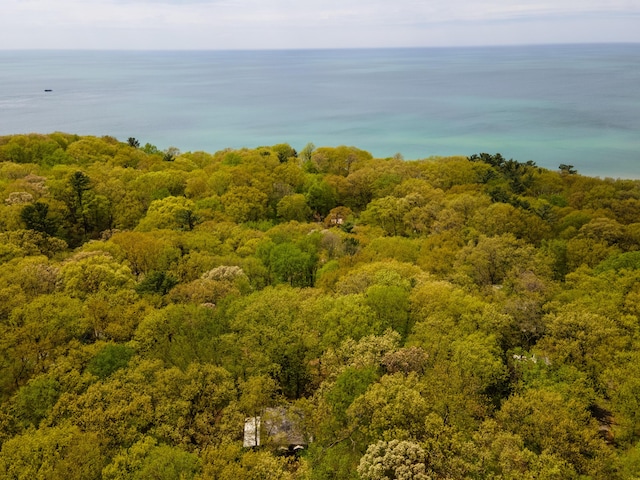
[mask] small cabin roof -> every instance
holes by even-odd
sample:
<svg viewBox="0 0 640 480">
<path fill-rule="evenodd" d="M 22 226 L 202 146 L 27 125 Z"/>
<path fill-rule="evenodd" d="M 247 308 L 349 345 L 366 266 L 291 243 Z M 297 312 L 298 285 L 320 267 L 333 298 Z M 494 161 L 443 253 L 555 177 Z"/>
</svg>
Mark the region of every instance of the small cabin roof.
<svg viewBox="0 0 640 480">
<path fill-rule="evenodd" d="M 307 437 L 300 424 L 301 419 L 300 415 L 293 415 L 291 411 L 284 407 L 274 407 L 265 409 L 263 416 L 249 417 L 245 418 L 243 447 L 253 447 L 260 446 L 264 440 L 263 435 L 266 435 L 268 442 L 277 445 L 291 447 L 305 447 L 308 443 Z"/>
</svg>

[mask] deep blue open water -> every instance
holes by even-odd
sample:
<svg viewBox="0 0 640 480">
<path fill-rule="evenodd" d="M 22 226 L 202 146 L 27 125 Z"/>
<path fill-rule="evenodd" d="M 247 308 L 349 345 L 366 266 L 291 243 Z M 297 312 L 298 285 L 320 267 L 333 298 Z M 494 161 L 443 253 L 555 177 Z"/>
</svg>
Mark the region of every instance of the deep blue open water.
<svg viewBox="0 0 640 480">
<path fill-rule="evenodd" d="M 132 136 L 163 149 L 172 146 L 188 151 L 260 146 L 286 142 L 299 149 L 310 141 L 318 146 L 352 144 L 382 158 L 400 153 L 407 159 L 489 152 L 551 168 L 563 163 L 574 165 L 583 174 L 614 177 L 640 178 L 640 44 L 461 48 L 338 50 L 145 52 L 74 51 L 0 51 L 0 134 L 62 131 L 71 133 L 114 136 L 123 141 Z"/>
</svg>

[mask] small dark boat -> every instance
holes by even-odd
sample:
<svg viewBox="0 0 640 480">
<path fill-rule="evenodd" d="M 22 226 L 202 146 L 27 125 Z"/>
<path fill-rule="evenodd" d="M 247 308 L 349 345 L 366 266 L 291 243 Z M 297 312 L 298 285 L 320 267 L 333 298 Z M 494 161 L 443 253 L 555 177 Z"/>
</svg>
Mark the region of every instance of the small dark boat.
<svg viewBox="0 0 640 480">
<path fill-rule="evenodd" d="M 52 89 L 45 89 L 44 92 L 52 92 Z"/>
</svg>

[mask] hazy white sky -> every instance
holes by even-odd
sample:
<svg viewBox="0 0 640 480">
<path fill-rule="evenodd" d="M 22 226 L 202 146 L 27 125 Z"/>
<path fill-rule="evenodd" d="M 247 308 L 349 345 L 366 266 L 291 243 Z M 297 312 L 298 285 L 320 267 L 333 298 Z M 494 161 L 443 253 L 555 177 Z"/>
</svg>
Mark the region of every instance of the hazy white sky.
<svg viewBox="0 0 640 480">
<path fill-rule="evenodd" d="M 640 0 L 292 0 L 0 0 L 0 49 L 46 48 L 75 49 L 243 49 L 430 46 L 605 42 L 640 42 Z"/>
</svg>

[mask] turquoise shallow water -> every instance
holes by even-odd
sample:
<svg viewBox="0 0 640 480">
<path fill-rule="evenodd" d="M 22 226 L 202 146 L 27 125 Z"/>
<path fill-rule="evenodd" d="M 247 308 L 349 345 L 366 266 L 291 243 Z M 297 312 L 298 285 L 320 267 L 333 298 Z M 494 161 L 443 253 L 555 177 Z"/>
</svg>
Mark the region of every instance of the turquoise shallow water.
<svg viewBox="0 0 640 480">
<path fill-rule="evenodd" d="M 196 150 L 215 151 L 228 147 L 252 147 L 287 142 L 300 150 L 308 141 L 318 145 L 354 145 L 382 158 L 400 152 L 407 160 L 438 155 L 469 154 L 486 151 L 555 169 L 560 163 L 572 164 L 583 174 L 616 177 L 640 178 L 640 45 L 554 46 L 418 49 L 148 52 L 71 51 L 0 51 L 0 134 L 62 131 L 81 134 L 112 135 L 124 141 L 130 135 L 164 149 L 172 145 L 183 151 Z"/>
</svg>

